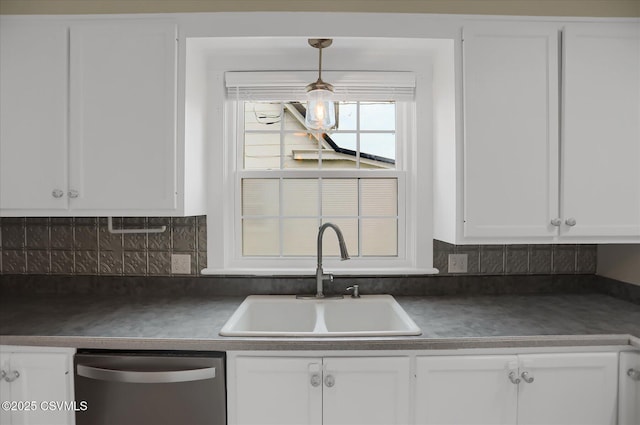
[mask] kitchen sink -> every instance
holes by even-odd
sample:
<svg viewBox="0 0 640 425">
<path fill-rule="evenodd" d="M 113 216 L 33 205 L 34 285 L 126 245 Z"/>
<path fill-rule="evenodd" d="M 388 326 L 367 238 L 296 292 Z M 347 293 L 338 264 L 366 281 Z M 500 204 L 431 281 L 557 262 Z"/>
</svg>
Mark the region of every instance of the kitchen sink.
<svg viewBox="0 0 640 425">
<path fill-rule="evenodd" d="M 421 330 L 391 295 L 366 295 L 356 298 L 333 299 L 329 298 L 313 299 L 298 299 L 294 296 L 265 295 L 267 296 L 248 296 L 229 319 L 220 332 L 221 336 L 243 336 L 252 337 L 269 336 L 292 337 L 386 336 L 421 335 Z"/>
</svg>

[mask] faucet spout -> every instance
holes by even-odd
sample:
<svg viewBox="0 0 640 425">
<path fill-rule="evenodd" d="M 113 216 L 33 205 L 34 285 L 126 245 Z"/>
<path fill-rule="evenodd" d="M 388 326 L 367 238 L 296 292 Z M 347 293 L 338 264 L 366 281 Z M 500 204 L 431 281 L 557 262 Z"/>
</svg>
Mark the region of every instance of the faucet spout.
<svg viewBox="0 0 640 425">
<path fill-rule="evenodd" d="M 338 238 L 341 259 L 342 261 L 350 259 L 346 246 L 343 235 L 339 227 L 332 223 L 325 223 L 320 226 L 317 238 L 317 266 L 316 273 L 317 289 L 316 298 L 324 298 L 323 289 L 323 284 L 324 280 L 333 280 L 333 275 L 324 273 L 322 264 L 323 260 L 322 244 L 324 231 L 329 227 L 334 230 Z"/>
</svg>

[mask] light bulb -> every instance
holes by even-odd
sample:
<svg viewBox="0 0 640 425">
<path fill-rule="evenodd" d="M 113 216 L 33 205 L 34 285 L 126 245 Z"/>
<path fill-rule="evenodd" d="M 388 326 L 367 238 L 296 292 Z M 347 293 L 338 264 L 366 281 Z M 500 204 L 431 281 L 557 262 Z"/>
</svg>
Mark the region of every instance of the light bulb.
<svg viewBox="0 0 640 425">
<path fill-rule="evenodd" d="M 317 102 L 315 105 L 315 112 L 316 116 L 319 121 L 323 121 L 326 114 L 325 113 L 326 109 L 325 111 L 326 106 L 324 102 Z"/>
</svg>

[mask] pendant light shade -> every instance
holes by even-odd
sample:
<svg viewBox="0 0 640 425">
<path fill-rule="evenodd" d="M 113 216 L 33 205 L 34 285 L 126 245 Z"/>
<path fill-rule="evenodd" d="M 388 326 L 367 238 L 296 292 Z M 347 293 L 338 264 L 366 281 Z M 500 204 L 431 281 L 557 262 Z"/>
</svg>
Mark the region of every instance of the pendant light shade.
<svg viewBox="0 0 640 425">
<path fill-rule="evenodd" d="M 319 62 L 318 81 L 307 85 L 307 107 L 305 119 L 305 124 L 310 130 L 327 131 L 335 126 L 335 107 L 333 101 L 333 86 L 321 80 L 322 64 L 322 49 L 328 47 L 332 44 L 332 39 L 309 39 L 308 41 L 311 46 L 319 50 Z"/>
<path fill-rule="evenodd" d="M 305 123 L 308 129 L 327 131 L 335 126 L 335 109 L 333 101 L 333 92 L 325 89 L 317 89 L 307 92 L 307 108 L 305 120 Z"/>
</svg>

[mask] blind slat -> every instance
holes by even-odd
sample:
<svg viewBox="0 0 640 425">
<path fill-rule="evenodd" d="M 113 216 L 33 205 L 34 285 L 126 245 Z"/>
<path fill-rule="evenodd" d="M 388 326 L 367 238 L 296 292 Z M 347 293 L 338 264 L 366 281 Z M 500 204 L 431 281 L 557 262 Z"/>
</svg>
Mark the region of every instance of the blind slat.
<svg viewBox="0 0 640 425">
<path fill-rule="evenodd" d="M 323 80 L 330 83 L 334 86 L 334 96 L 336 100 L 371 101 L 388 100 L 409 101 L 414 99 L 416 82 L 414 72 L 386 72 L 324 71 Z M 306 99 L 306 85 L 317 79 L 317 73 L 313 71 L 254 71 L 250 72 L 225 72 L 225 83 L 227 90 L 227 96 L 231 99 L 248 100 L 301 101 Z"/>
</svg>

